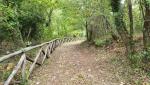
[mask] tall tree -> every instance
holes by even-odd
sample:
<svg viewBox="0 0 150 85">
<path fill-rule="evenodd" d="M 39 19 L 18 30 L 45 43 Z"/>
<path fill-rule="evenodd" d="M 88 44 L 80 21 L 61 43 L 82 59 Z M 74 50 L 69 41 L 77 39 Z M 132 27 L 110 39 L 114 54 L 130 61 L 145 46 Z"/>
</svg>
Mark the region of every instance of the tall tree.
<svg viewBox="0 0 150 85">
<path fill-rule="evenodd" d="M 132 4 L 131 0 L 128 0 L 128 7 L 129 13 L 128 11 L 129 16 L 130 26 L 130 48 L 132 53 L 134 53 L 134 46 L 133 35 L 134 31 L 133 24 L 133 19 L 132 8 Z"/>
<path fill-rule="evenodd" d="M 150 48 L 150 1 L 148 0 L 144 0 L 145 13 L 144 18 L 144 23 L 143 36 L 144 47 L 145 51 L 148 51 L 148 48 Z"/>
<path fill-rule="evenodd" d="M 126 52 L 129 53 L 131 52 L 130 45 L 130 36 L 126 28 L 125 22 L 123 20 L 123 3 L 122 5 L 121 0 L 111 0 L 112 11 L 114 15 L 116 29 L 122 40 L 126 48 Z"/>
</svg>

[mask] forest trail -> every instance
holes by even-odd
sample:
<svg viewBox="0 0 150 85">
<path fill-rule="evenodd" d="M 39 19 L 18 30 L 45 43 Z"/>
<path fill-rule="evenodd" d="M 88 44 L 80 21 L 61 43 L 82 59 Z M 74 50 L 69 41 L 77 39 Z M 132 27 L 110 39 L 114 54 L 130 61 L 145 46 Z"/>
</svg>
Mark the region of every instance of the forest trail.
<svg viewBox="0 0 150 85">
<path fill-rule="evenodd" d="M 114 56 L 115 55 L 109 54 L 112 52 L 107 51 L 102 49 L 98 50 L 94 47 L 87 46 L 82 43 L 84 41 L 73 41 L 75 42 L 66 43 L 56 49 L 53 54 L 52 54 L 50 59 L 49 59 L 45 62 L 46 64 L 41 67 L 36 69 L 34 74 L 32 76 L 30 83 L 32 85 L 123 85 L 121 81 L 118 76 L 116 76 L 114 72 L 115 72 L 116 67 L 110 62 Z"/>
</svg>

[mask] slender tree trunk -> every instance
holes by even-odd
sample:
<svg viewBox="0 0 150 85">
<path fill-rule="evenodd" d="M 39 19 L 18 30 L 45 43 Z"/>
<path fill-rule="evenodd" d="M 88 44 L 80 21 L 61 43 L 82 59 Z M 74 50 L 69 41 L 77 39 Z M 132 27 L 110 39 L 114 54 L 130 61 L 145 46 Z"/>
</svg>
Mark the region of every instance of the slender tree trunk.
<svg viewBox="0 0 150 85">
<path fill-rule="evenodd" d="M 88 28 L 88 22 L 86 20 L 85 24 L 86 34 L 87 41 L 89 39 Z"/>
<path fill-rule="evenodd" d="M 112 26 L 111 26 L 109 21 L 108 20 L 106 16 L 103 16 L 106 23 L 107 28 L 110 32 L 113 40 L 117 41 L 118 40 L 118 36 L 113 32 Z"/>
<path fill-rule="evenodd" d="M 46 27 L 50 26 L 48 27 L 50 27 L 52 21 L 51 17 L 52 19 L 53 9 L 50 9 L 49 13 L 48 14 L 48 22 L 46 23 Z"/>
<path fill-rule="evenodd" d="M 115 21 L 116 29 L 122 40 L 126 48 L 126 53 L 129 54 L 131 52 L 130 47 L 130 41 L 129 37 L 130 37 L 125 25 L 125 22 L 124 24 L 122 13 L 117 13 L 115 16 Z"/>
<path fill-rule="evenodd" d="M 140 3 L 140 8 L 142 10 L 140 10 L 144 21 L 145 17 L 144 19 L 145 15 L 144 12 L 143 3 L 142 5 L 143 0 L 140 0 L 139 5 Z"/>
<path fill-rule="evenodd" d="M 146 0 L 145 3 L 145 15 L 144 19 L 145 17 L 144 22 L 143 36 L 144 47 L 145 51 L 149 51 L 148 50 L 150 47 L 150 5 Z"/>
<path fill-rule="evenodd" d="M 133 35 L 134 31 L 133 24 L 133 19 L 132 8 L 132 4 L 131 0 L 128 0 L 128 7 L 129 13 L 130 27 L 130 48 L 132 55 L 134 52 L 134 46 Z"/>
<path fill-rule="evenodd" d="M 111 0 L 112 10 L 114 14 L 115 21 L 116 29 L 122 40 L 126 48 L 126 53 L 129 54 L 131 52 L 130 47 L 130 36 L 126 28 L 125 24 L 123 20 L 123 8 L 120 0 Z"/>
</svg>

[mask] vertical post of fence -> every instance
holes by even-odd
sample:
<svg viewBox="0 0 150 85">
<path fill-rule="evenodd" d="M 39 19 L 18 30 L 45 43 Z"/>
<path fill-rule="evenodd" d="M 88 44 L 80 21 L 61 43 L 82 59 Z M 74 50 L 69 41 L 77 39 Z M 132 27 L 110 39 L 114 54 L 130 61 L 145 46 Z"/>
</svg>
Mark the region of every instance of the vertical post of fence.
<svg viewBox="0 0 150 85">
<path fill-rule="evenodd" d="M 24 84 L 26 81 L 26 63 L 27 63 L 26 59 L 26 55 L 24 53 L 23 55 L 25 56 L 22 66 L 22 80 Z"/>
</svg>

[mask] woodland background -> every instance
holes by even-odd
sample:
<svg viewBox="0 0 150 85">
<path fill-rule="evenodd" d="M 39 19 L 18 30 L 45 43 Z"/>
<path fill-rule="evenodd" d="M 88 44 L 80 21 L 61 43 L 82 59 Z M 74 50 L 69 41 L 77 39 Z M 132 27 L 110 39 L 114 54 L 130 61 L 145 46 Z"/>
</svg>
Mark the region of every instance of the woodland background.
<svg viewBox="0 0 150 85">
<path fill-rule="evenodd" d="M 55 38 L 70 37 L 85 37 L 88 43 L 96 46 L 97 47 L 114 43 L 114 42 L 123 45 L 125 50 L 125 54 L 134 66 L 139 67 L 143 69 L 150 74 L 150 66 L 148 66 L 150 63 L 150 5 L 150 0 L 0 0 L 0 55 L 7 54 L 28 46 L 32 46 L 47 41 L 49 41 Z"/>
</svg>

